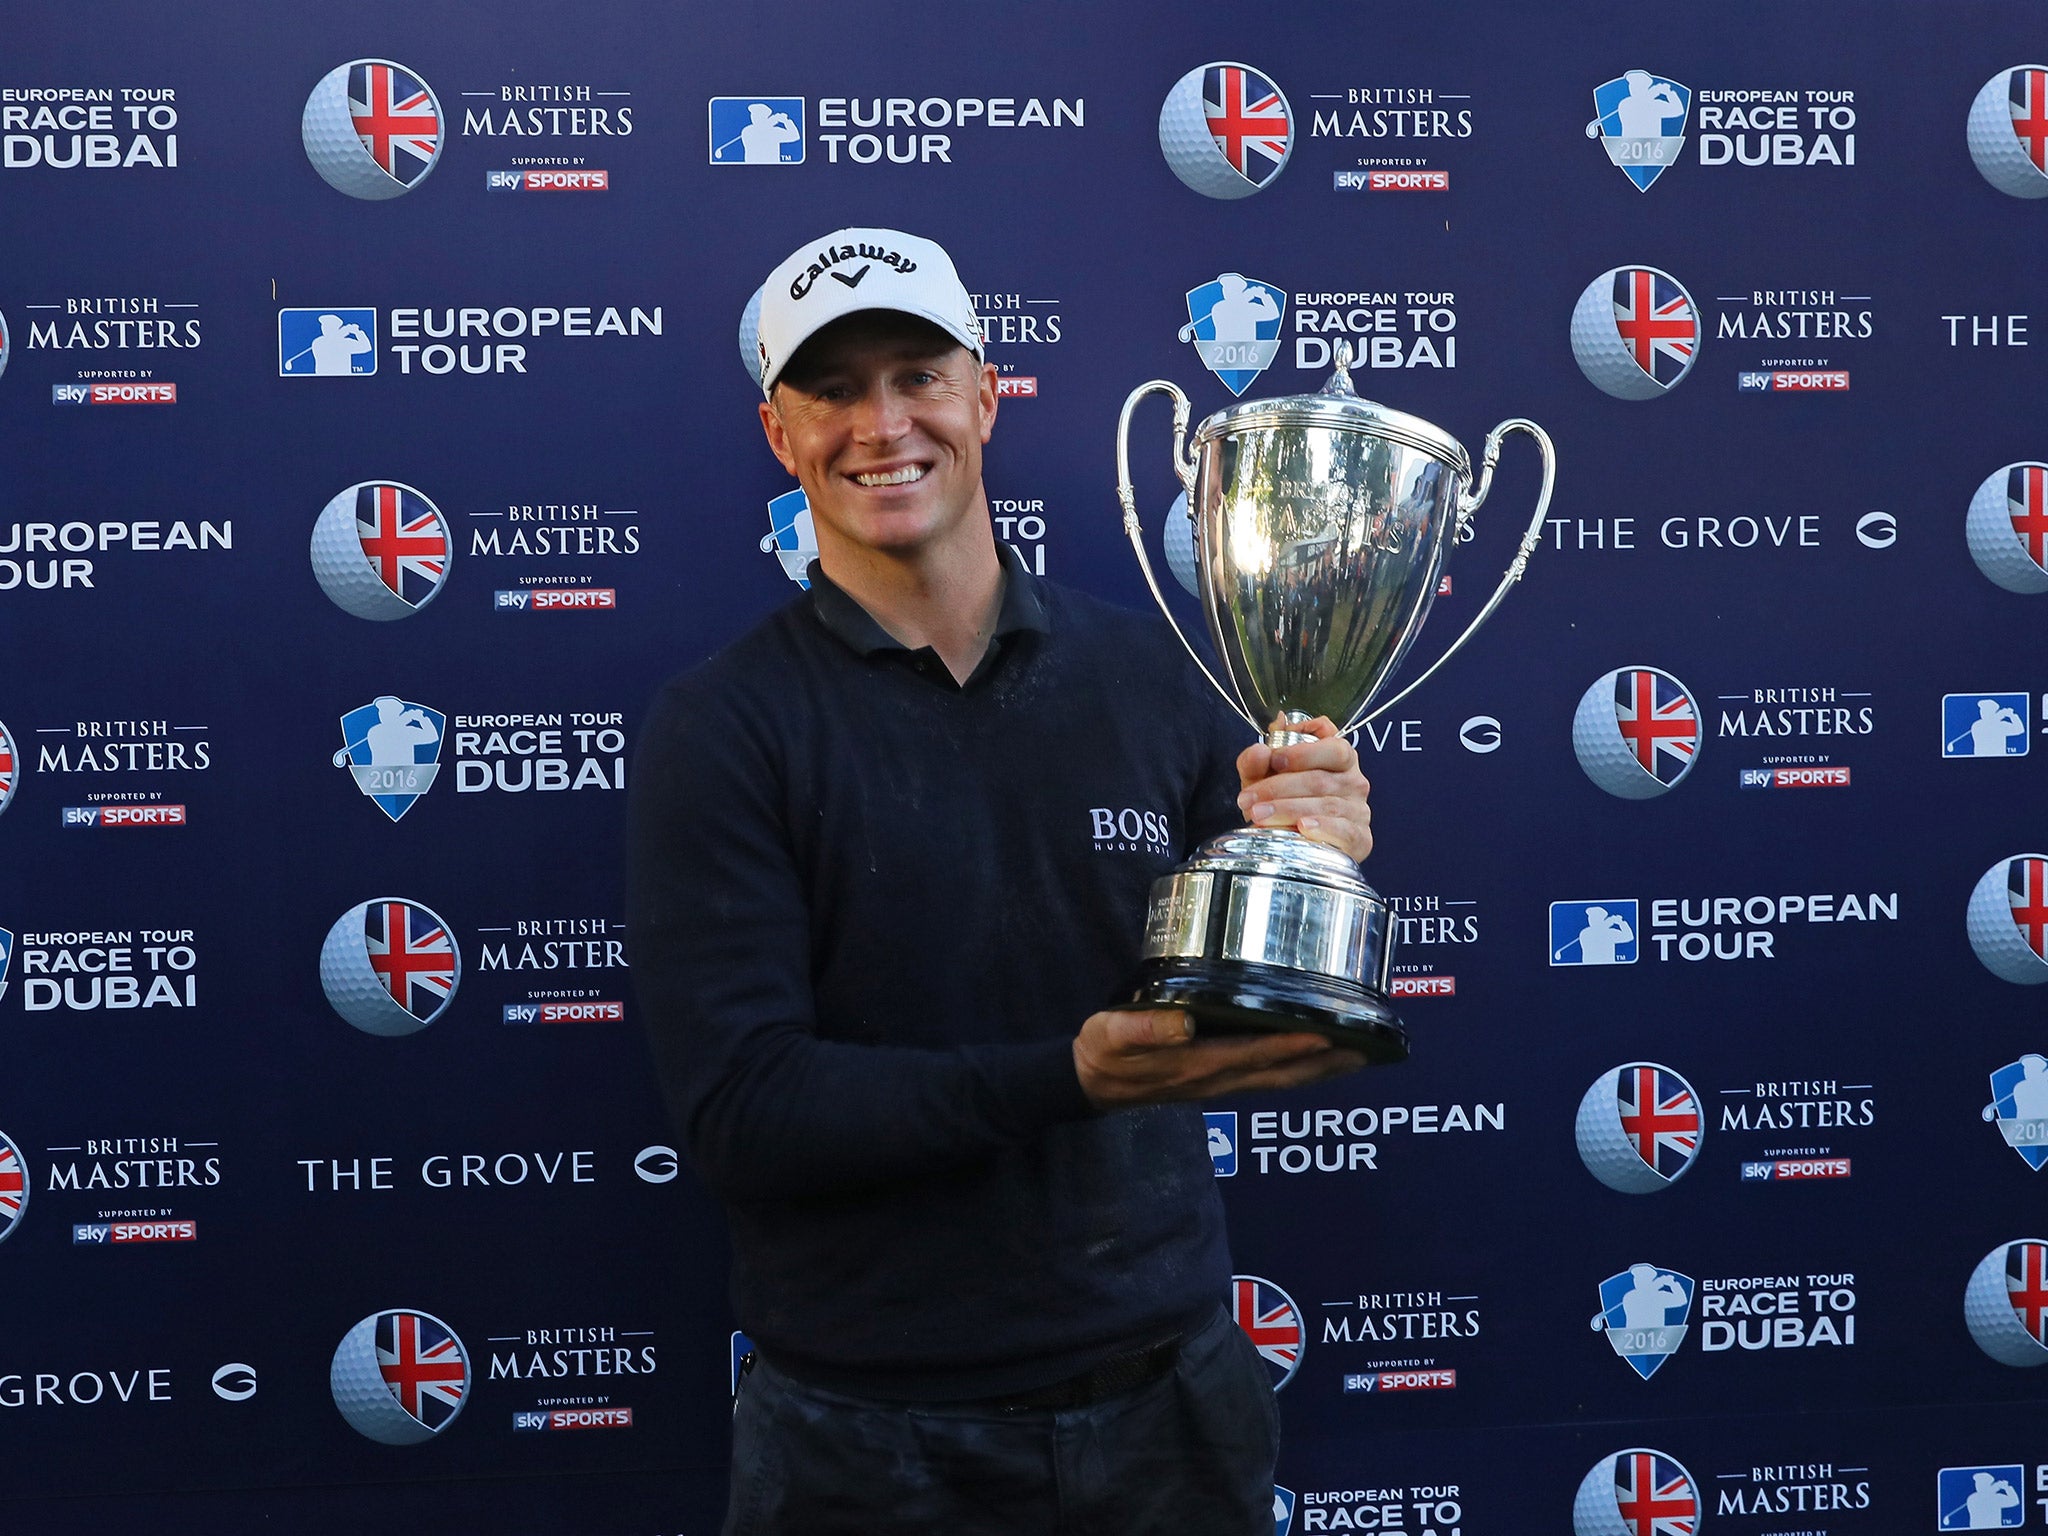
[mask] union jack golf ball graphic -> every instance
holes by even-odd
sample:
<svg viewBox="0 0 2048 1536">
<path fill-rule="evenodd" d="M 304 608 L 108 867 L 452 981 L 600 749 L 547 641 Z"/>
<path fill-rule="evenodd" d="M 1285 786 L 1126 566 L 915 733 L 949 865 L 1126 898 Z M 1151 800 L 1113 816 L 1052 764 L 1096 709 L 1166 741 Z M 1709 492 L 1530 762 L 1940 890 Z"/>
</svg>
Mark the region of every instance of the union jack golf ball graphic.
<svg viewBox="0 0 2048 1536">
<path fill-rule="evenodd" d="M 2043 1238 L 2030 1238 L 2002 1244 L 1986 1254 L 1973 1271 L 1964 1296 L 1965 1321 L 1974 1340 L 1986 1354 L 2003 1365 L 2024 1368 L 2048 1364 L 2048 1347 L 2022 1316 L 2022 1307 L 2038 1329 L 2043 1308 L 2048 1308 L 2048 1281 L 2044 1281 Z M 2008 1280 L 2008 1270 L 2017 1257 L 2021 1287 L 2016 1293 Z"/>
<path fill-rule="evenodd" d="M 4 1133 L 0 1133 L 0 1242 L 4 1242 L 19 1226 L 32 1193 L 32 1180 L 18 1146 Z"/>
<path fill-rule="evenodd" d="M 1194 596 L 1201 596 L 1193 526 L 1188 516 L 1188 498 L 1183 490 L 1175 499 L 1165 518 L 1162 533 L 1164 550 L 1170 570 L 1181 586 Z"/>
<path fill-rule="evenodd" d="M 1668 1176 L 1646 1162 L 1621 1120 L 1618 1097 L 1622 1074 L 1646 1068 L 1664 1074 L 1690 1090 L 1678 1074 L 1655 1063 L 1627 1063 L 1605 1072 L 1584 1094 L 1576 1114 L 1574 1133 L 1577 1150 L 1588 1171 L 1605 1186 L 1620 1193 L 1645 1194 L 1661 1191 L 1684 1176 L 1697 1161 L 1697 1154 Z"/>
<path fill-rule="evenodd" d="M 4 374 L 10 351 L 8 326 L 4 314 L 0 314 L 0 374 Z"/>
<path fill-rule="evenodd" d="M 1584 772 L 1600 788 L 1620 798 L 1649 800 L 1674 788 L 1692 771 L 1690 762 L 1666 783 L 1642 764 L 1635 748 L 1624 735 L 1615 715 L 1614 692 L 1617 679 L 1622 672 L 1650 672 L 1684 688 L 1675 678 L 1654 668 L 1636 666 L 1609 671 L 1587 689 L 1575 711 L 1572 729 L 1573 750 Z"/>
<path fill-rule="evenodd" d="M 2021 985 L 2048 984 L 2048 961 L 2029 943 L 2029 937 L 2042 931 L 2040 927 L 2026 925 L 2025 919 L 2033 913 L 2040 922 L 2040 910 L 2048 898 L 2042 888 L 2048 885 L 2047 854 L 2026 853 L 1999 860 L 1980 877 L 1973 890 L 1967 907 L 1966 930 L 1972 949 L 1986 968 L 2001 979 Z M 2021 905 L 2014 905 L 2013 885 L 2017 878 Z"/>
<path fill-rule="evenodd" d="M 426 167 L 408 183 L 385 170 L 360 135 L 348 98 L 351 70 L 366 65 L 402 70 L 416 80 L 420 78 L 409 69 L 385 59 L 362 59 L 337 66 L 320 80 L 307 99 L 302 115 L 302 144 L 313 167 L 333 189 L 362 200 L 385 200 L 403 195 L 424 180 L 440 157 L 442 139 L 437 138 Z M 441 120 L 439 102 L 423 80 L 419 80 L 437 123 Z"/>
<path fill-rule="evenodd" d="M 759 351 L 759 320 L 764 289 L 757 287 L 744 307 L 738 330 L 738 343 L 743 365 L 758 388 L 761 383 L 762 367 Z"/>
<path fill-rule="evenodd" d="M 1687 377 L 1698 354 L 1697 346 L 1678 375 L 1662 382 L 1640 365 L 1617 327 L 1614 305 L 1614 280 L 1623 271 L 1645 272 L 1666 280 L 1682 293 L 1687 292 L 1679 281 L 1657 268 L 1639 267 L 1611 269 L 1593 280 L 1583 291 L 1574 308 L 1570 328 L 1571 349 L 1582 372 L 1591 383 L 1612 397 L 1634 401 L 1653 399 L 1668 393 Z"/>
<path fill-rule="evenodd" d="M 2003 70 L 1986 82 L 1974 98 L 1967 119 L 1967 145 L 1976 168 L 1995 189 L 2015 197 L 2030 199 L 2048 197 L 2048 172 L 2033 159 L 2012 108 L 2013 80 L 2017 75 L 2027 110 L 2031 118 L 2048 118 L 2048 103 L 2041 100 L 2048 66 L 2035 64 Z"/>
<path fill-rule="evenodd" d="M 1624 1458 L 1641 1457 L 1651 1458 L 1646 1467 L 1660 1460 L 1692 1486 L 1691 1474 L 1666 1452 L 1632 1447 L 1603 1458 L 1586 1475 L 1577 1491 L 1573 1512 L 1573 1536 L 1640 1536 L 1651 1529 L 1648 1523 L 1640 1524 L 1620 1509 L 1617 1496 L 1616 1467 Z M 1667 1528 L 1661 1518 L 1654 1523 L 1659 1530 Z M 1683 1498 L 1692 1497 L 1691 1487 Z M 1685 1528 L 1689 1530 L 1696 1528 L 1689 1522 Z M 1691 1519 L 1698 1520 L 1696 1509 Z"/>
<path fill-rule="evenodd" d="M 408 1412 L 385 1377 L 378 1355 L 378 1323 L 391 1314 L 380 1312 L 366 1317 L 349 1330 L 335 1350 L 330 1369 L 330 1390 L 337 1407 L 350 1426 L 370 1439 L 392 1446 L 419 1444 L 433 1438 L 451 1424 L 467 1400 L 465 1390 L 440 1423 L 431 1426 Z M 430 1314 L 405 1311 L 397 1315 L 421 1319 L 445 1331 L 453 1349 L 447 1353 L 460 1367 L 466 1389 L 469 1363 L 467 1353 L 455 1331 Z"/>
<path fill-rule="evenodd" d="M 439 520 L 439 510 L 421 491 L 394 481 L 376 481 L 350 486 L 330 499 L 316 520 L 310 547 L 312 568 L 322 590 L 335 604 L 356 617 L 380 622 L 407 618 L 428 606 L 446 585 L 445 574 L 453 556 L 453 541 L 443 536 L 440 558 L 442 579 L 427 587 L 417 602 L 409 602 L 382 579 L 378 563 L 365 548 L 358 527 L 358 492 L 378 486 L 390 486 L 419 499 Z"/>
<path fill-rule="evenodd" d="M 404 898 L 386 897 L 357 904 L 335 921 L 323 942 L 319 966 L 321 986 L 330 1004 L 346 1022 L 367 1033 L 388 1037 L 410 1035 L 435 1022 L 453 999 L 460 980 L 461 961 L 451 928 L 430 909 Z M 415 989 L 413 969 L 394 962 L 394 952 L 442 979 L 430 988 L 425 980 Z M 372 909 L 377 907 L 386 934 L 381 953 L 374 954 L 370 933 Z M 416 926 L 445 937 L 445 945 L 424 946 L 413 935 Z M 417 1013 L 399 1000 L 399 990 L 423 1011 Z"/>
<path fill-rule="evenodd" d="M 2041 532 L 2023 533 L 2015 520 L 2014 503 L 2023 509 L 2020 515 L 2031 520 L 2048 518 L 2048 465 L 2023 461 L 2001 467 L 1981 483 L 1970 502 L 1966 523 L 1966 540 L 1972 559 L 1985 577 L 2007 591 L 2028 596 L 2048 592 L 2048 569 L 2034 558 L 2033 550 L 2048 545 L 2048 535 Z"/>
<path fill-rule="evenodd" d="M 1263 189 L 1263 183 L 1252 181 L 1235 169 L 1212 135 L 1203 99 L 1205 71 L 1220 67 L 1246 69 L 1250 66 L 1212 63 L 1197 67 L 1181 77 L 1167 95 L 1158 120 L 1158 136 L 1162 154 L 1173 173 L 1192 190 L 1214 199 L 1232 200 L 1247 197 Z M 1292 138 L 1287 149 L 1267 181 L 1275 179 L 1291 157 Z"/>
</svg>

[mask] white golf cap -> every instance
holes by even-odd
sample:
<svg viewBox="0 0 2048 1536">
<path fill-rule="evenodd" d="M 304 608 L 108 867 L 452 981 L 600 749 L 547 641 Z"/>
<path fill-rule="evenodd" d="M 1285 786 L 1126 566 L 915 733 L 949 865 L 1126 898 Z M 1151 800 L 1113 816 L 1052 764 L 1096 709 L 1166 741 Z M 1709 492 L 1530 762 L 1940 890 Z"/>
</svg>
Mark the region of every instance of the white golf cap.
<svg viewBox="0 0 2048 1536">
<path fill-rule="evenodd" d="M 944 248 L 927 239 L 888 229 L 846 228 L 799 248 L 773 271 L 763 285 L 757 339 L 761 387 L 768 394 L 791 357 L 816 331 L 845 316 L 862 311 L 895 311 L 928 321 L 980 358 L 984 355 L 971 300 Z"/>
</svg>

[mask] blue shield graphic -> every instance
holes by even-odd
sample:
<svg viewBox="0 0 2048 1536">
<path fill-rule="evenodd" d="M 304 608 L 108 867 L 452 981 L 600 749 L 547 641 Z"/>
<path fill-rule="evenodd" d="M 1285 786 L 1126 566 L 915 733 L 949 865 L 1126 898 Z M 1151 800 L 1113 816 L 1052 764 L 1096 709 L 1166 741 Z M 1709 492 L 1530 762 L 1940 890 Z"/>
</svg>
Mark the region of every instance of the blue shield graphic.
<svg viewBox="0 0 2048 1536">
<path fill-rule="evenodd" d="M 1233 1176 L 1238 1171 L 1238 1139 L 1237 1113 L 1233 1111 L 1208 1111 L 1204 1113 L 1208 1151 L 1217 1177 Z"/>
<path fill-rule="evenodd" d="M 446 715 L 427 707 L 386 694 L 340 717 L 345 746 L 332 757 L 335 766 L 348 766 L 361 792 L 395 823 L 430 789 L 438 771 L 438 755 L 445 732 Z"/>
<path fill-rule="evenodd" d="M 1290 1536 L 1292 1520 L 1296 1503 L 1296 1493 L 1276 1484 L 1274 1488 L 1274 1500 L 1273 1511 L 1275 1536 Z"/>
<path fill-rule="evenodd" d="M 719 165 L 801 165 L 805 157 L 805 102 L 803 97 L 714 97 L 709 100 L 709 163 Z"/>
<path fill-rule="evenodd" d="M 1683 145 L 1692 92 L 1678 82 L 1640 70 L 1632 70 L 1594 89 L 1595 117 L 1586 127 L 1587 137 L 1599 137 L 1611 163 L 1624 172 L 1639 191 L 1646 191 L 1677 158 Z"/>
<path fill-rule="evenodd" d="M 1186 293 L 1189 322 L 1179 330 L 1180 341 L 1193 341 L 1202 361 L 1234 395 L 1240 396 L 1277 356 L 1286 303 L 1286 292 L 1268 283 L 1248 279 L 1237 273 L 1224 273 Z"/>
<path fill-rule="evenodd" d="M 731 1393 L 737 1397 L 744 1362 L 754 1349 L 753 1341 L 744 1333 L 735 1329 L 730 1336 L 730 1351 Z"/>
<path fill-rule="evenodd" d="M 2024 1465 L 1942 1468 L 1937 1473 L 1938 1531 L 1978 1531 L 2021 1528 L 2024 1524 L 2026 1478 Z"/>
<path fill-rule="evenodd" d="M 779 495 L 768 503 L 771 531 L 759 544 L 763 551 L 776 553 L 786 576 L 804 590 L 809 590 L 807 567 L 818 554 L 812 517 L 805 492 L 800 488 Z"/>
<path fill-rule="evenodd" d="M 4 997 L 6 989 L 14 942 L 14 937 L 10 931 L 0 928 L 0 997 Z"/>
<path fill-rule="evenodd" d="M 377 370 L 377 313 L 375 308 L 281 309 L 278 316 L 279 370 L 281 377 L 340 377 L 373 375 Z"/>
<path fill-rule="evenodd" d="M 1639 954 L 1638 905 L 1635 899 L 1614 898 L 1596 902 L 1564 901 L 1550 903 L 1550 963 L 1555 966 L 1578 966 L 1634 964 Z"/>
<path fill-rule="evenodd" d="M 1676 1272 L 1641 1262 L 1601 1282 L 1598 1288 L 1601 1309 L 1590 1322 L 1593 1330 L 1605 1332 L 1612 1349 L 1646 1381 L 1677 1351 L 1688 1329 L 1686 1325 L 1694 1292 L 1694 1280 Z"/>
<path fill-rule="evenodd" d="M 2030 744 L 2030 696 L 2025 693 L 1982 693 L 1944 694 L 1942 702 L 1942 758 L 1981 758 L 2026 755 Z"/>
<path fill-rule="evenodd" d="M 1982 1119 L 1996 1122 L 2004 1140 L 2037 1172 L 2048 1162 L 2048 1058 L 2030 1053 L 1990 1074 L 1993 1099 L 1982 1111 Z M 0 963 L 0 981 L 4 981 L 4 963 Z"/>
</svg>

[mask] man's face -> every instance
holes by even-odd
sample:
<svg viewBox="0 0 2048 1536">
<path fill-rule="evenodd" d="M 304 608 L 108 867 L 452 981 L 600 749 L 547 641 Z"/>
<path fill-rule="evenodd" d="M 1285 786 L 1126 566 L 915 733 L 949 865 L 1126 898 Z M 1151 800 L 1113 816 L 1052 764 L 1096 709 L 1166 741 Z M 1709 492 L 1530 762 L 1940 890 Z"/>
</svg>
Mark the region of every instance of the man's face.
<svg viewBox="0 0 2048 1536">
<path fill-rule="evenodd" d="M 852 315 L 822 330 L 800 349 L 760 411 L 770 448 L 806 491 L 823 555 L 829 560 L 837 541 L 887 553 L 911 554 L 971 528 L 981 502 L 981 451 L 991 434 L 996 412 L 995 371 L 931 325 L 890 311 Z"/>
</svg>

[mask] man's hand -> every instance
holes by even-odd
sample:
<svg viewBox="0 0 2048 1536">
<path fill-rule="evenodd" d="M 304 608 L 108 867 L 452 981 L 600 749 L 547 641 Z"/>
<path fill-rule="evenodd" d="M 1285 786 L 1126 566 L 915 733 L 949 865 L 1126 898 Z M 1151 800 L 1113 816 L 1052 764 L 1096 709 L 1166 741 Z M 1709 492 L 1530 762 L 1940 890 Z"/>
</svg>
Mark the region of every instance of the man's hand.
<svg viewBox="0 0 2048 1536">
<path fill-rule="evenodd" d="M 1368 782 L 1361 773 L 1357 753 L 1327 717 L 1320 717 L 1298 725 L 1275 719 L 1274 729 L 1287 728 L 1318 738 L 1311 742 L 1274 750 L 1259 742 L 1241 752 L 1236 762 L 1243 788 L 1237 803 L 1252 825 L 1260 827 L 1292 827 L 1306 837 L 1333 847 L 1362 863 L 1373 847 Z"/>
<path fill-rule="evenodd" d="M 1366 1065 L 1361 1053 L 1335 1047 L 1324 1036 L 1308 1033 L 1194 1038 L 1190 1019 L 1182 1010 L 1104 1011 L 1087 1018 L 1072 1046 L 1076 1070 L 1084 1093 L 1097 1108 L 1107 1110 L 1144 1104 L 1201 1099 L 1254 1090 L 1288 1088 L 1348 1073 Z"/>
</svg>

